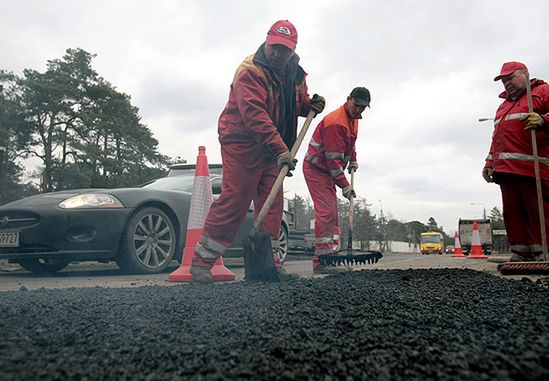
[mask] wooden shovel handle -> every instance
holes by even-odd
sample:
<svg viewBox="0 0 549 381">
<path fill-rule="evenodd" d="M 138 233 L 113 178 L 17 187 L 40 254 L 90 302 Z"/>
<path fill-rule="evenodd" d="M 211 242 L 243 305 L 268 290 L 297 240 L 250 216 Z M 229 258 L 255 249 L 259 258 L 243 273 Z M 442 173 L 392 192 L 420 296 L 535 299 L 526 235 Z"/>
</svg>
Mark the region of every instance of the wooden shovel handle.
<svg viewBox="0 0 549 381">
<path fill-rule="evenodd" d="M 544 207 L 541 183 L 541 179 L 538 153 L 536 135 L 535 129 L 531 129 L 531 134 L 532 146 L 534 161 L 534 169 L 536 182 L 536 186 L 538 207 L 538 211 L 542 244 L 542 246 L 544 261 L 547 261 L 548 256 L 547 249 L 547 241 L 545 225 Z M 525 75 L 528 106 L 528 112 L 533 113 L 533 106 L 531 90 L 530 80 L 528 75 Z"/>
<path fill-rule="evenodd" d="M 290 168 L 286 165 L 281 169 L 277 178 L 261 210 L 253 224 L 253 228 L 256 232 L 260 230 L 264 220 L 273 203 L 275 198 L 282 186 L 284 180 Z M 312 121 L 316 114 L 312 109 L 309 113 L 291 150 L 291 158 L 294 159 Z"/>
</svg>

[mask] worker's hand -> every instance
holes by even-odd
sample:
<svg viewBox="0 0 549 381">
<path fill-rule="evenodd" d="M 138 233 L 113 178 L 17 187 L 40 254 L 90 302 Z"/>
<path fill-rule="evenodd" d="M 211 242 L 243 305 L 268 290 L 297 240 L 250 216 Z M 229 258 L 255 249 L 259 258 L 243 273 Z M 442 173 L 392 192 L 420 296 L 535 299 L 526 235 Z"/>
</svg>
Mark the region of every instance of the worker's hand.
<svg viewBox="0 0 549 381">
<path fill-rule="evenodd" d="M 342 190 L 342 193 L 344 197 L 350 200 L 352 196 L 352 198 L 356 198 L 356 194 L 352 186 L 350 185 L 348 186 Z"/>
<path fill-rule="evenodd" d="M 282 153 L 277 157 L 277 164 L 279 171 L 285 166 L 286 166 L 288 167 L 288 171 L 287 176 L 289 177 L 293 176 L 290 171 L 295 169 L 297 161 L 297 159 L 292 159 L 292 157 L 290 151 L 286 151 Z"/>
<path fill-rule="evenodd" d="M 492 174 L 493 174 L 493 168 L 491 167 L 484 167 L 482 171 L 482 175 L 486 182 L 490 183 L 494 182 Z"/>
<path fill-rule="evenodd" d="M 355 161 L 350 161 L 348 167 L 348 172 L 350 175 L 353 171 L 356 172 L 358 168 L 358 163 Z"/>
<path fill-rule="evenodd" d="M 538 113 L 532 112 L 527 114 L 520 120 L 522 120 L 526 122 L 526 126 L 524 129 L 526 130 L 531 129 L 535 129 L 539 127 L 544 124 L 544 120 Z"/>
<path fill-rule="evenodd" d="M 325 101 L 324 97 L 317 95 L 319 94 L 314 94 L 310 101 L 310 106 L 313 111 L 315 111 L 316 114 L 320 114 L 324 109 L 325 105 Z"/>
</svg>

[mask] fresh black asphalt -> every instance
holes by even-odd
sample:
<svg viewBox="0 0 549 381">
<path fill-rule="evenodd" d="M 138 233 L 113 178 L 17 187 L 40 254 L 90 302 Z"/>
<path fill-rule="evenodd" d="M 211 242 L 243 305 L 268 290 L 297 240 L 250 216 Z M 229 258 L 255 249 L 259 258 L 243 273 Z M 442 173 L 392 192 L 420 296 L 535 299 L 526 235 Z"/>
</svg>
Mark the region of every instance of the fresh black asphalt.
<svg viewBox="0 0 549 381">
<path fill-rule="evenodd" d="M 154 286 L 135 288 L 82 288 L 9 292 L 0 293 L 0 380 L 215 380 L 230 379 L 365 380 L 549 380 L 549 290 L 528 281 L 510 281 L 472 270 L 442 269 L 437 270 L 367 270 L 322 278 L 293 280 L 281 283 L 255 284 L 243 282 L 209 285 Z"/>
</svg>

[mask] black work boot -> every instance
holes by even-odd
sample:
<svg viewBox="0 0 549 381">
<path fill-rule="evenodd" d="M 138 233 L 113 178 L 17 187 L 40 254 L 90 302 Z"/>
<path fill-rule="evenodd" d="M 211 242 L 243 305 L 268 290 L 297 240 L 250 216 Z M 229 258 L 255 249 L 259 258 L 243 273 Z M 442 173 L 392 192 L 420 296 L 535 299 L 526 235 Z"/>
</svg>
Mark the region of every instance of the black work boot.
<svg viewBox="0 0 549 381">
<path fill-rule="evenodd" d="M 190 272 L 192 276 L 191 281 L 193 283 L 209 284 L 213 283 L 213 278 L 211 273 L 211 269 L 213 265 L 206 262 L 199 257 L 195 256 L 192 261 L 192 266 L 191 264 Z"/>
<path fill-rule="evenodd" d="M 276 269 L 277 274 L 280 280 L 298 279 L 300 277 L 296 274 L 292 274 L 290 273 L 284 268 L 282 263 L 280 259 L 279 249 L 273 249 L 273 258 Z"/>
<path fill-rule="evenodd" d="M 312 265 L 314 274 L 332 274 L 343 273 L 353 271 L 351 267 L 344 265 L 336 266 L 328 264 L 320 264 L 318 259 L 319 255 L 315 254 L 313 257 L 313 261 Z"/>
<path fill-rule="evenodd" d="M 194 283 L 210 284 L 213 283 L 213 278 L 211 272 L 211 268 L 209 267 L 197 266 L 192 265 L 190 269 L 190 272 L 192 276 L 191 282 Z"/>
<path fill-rule="evenodd" d="M 351 267 L 344 265 L 337 266 L 327 265 L 319 265 L 315 267 L 313 267 L 313 273 L 316 274 L 333 274 L 344 273 L 353 271 Z"/>
<path fill-rule="evenodd" d="M 299 275 L 290 273 L 283 267 L 281 266 L 282 267 L 277 267 L 276 270 L 279 277 L 282 281 L 286 280 L 299 279 L 300 277 Z"/>
<path fill-rule="evenodd" d="M 513 253 L 509 261 L 512 262 L 531 262 L 542 261 L 542 255 L 535 253 L 524 253 L 526 254 Z"/>
</svg>

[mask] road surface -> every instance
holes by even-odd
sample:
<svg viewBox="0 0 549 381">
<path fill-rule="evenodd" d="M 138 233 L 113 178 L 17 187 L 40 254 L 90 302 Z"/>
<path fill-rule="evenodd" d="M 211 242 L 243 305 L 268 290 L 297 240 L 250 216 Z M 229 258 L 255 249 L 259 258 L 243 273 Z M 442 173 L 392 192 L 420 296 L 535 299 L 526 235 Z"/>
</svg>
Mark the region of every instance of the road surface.
<svg viewBox="0 0 549 381">
<path fill-rule="evenodd" d="M 135 287 L 155 285 L 171 286 L 178 283 L 168 282 L 168 274 L 177 269 L 179 263 L 173 262 L 167 273 L 148 275 L 127 275 L 122 273 L 114 263 L 102 264 L 95 262 L 89 262 L 75 263 L 53 276 L 37 276 L 20 268 L 17 264 L 10 264 L 5 261 L 0 261 L 0 291 L 17 291 L 23 288 L 29 290 L 59 288 L 84 287 Z M 449 255 L 423 255 L 415 253 L 387 253 L 377 264 L 354 266 L 352 270 L 357 271 L 364 269 L 377 269 L 381 270 L 400 269 L 458 268 L 482 271 L 498 276 L 497 263 L 506 260 L 510 255 L 493 255 L 487 260 L 483 260 L 463 258 L 454 258 Z M 312 275 L 311 256 L 303 255 L 290 255 L 285 265 L 289 272 L 305 277 L 320 277 L 324 275 Z M 236 274 L 236 282 L 244 279 L 244 268 L 242 258 L 228 258 L 225 262 L 229 269 Z M 506 276 L 507 279 L 522 279 L 524 276 Z M 530 280 L 537 281 L 540 277 L 530 276 Z"/>
</svg>

